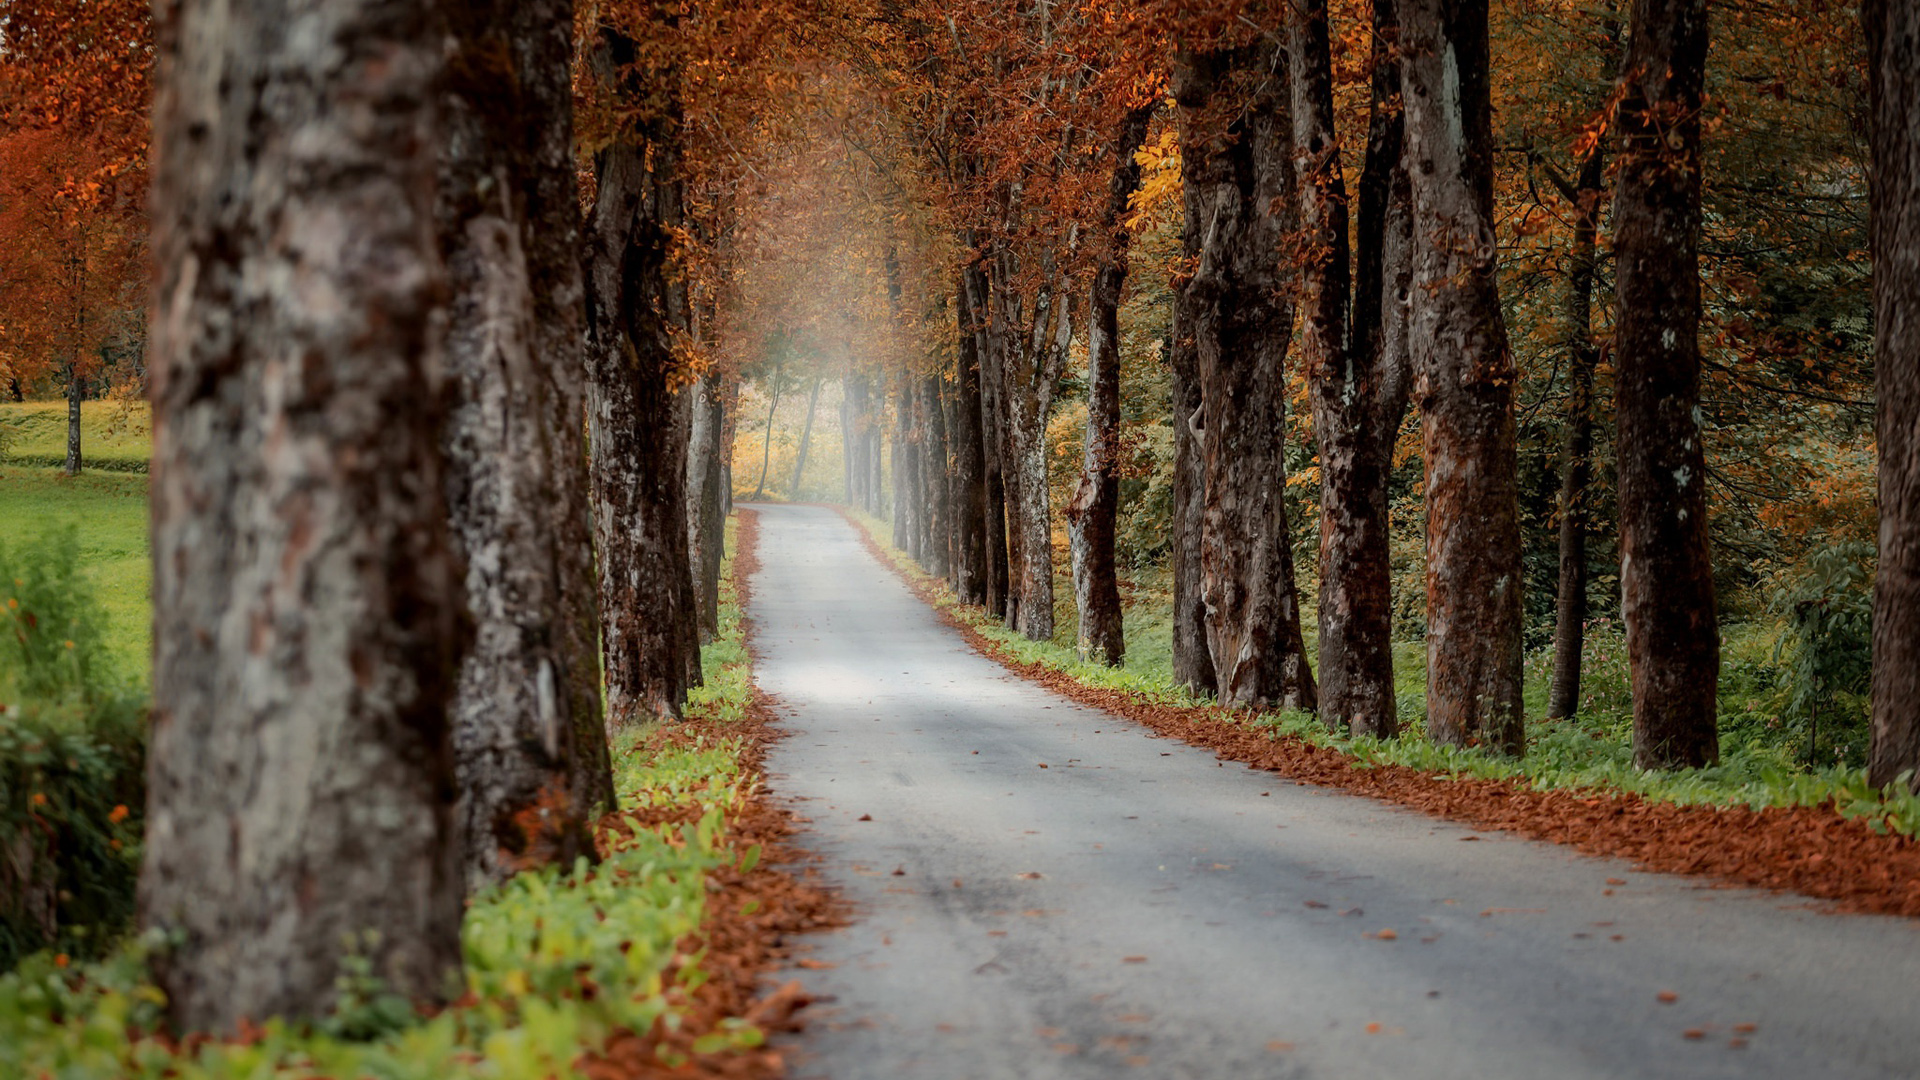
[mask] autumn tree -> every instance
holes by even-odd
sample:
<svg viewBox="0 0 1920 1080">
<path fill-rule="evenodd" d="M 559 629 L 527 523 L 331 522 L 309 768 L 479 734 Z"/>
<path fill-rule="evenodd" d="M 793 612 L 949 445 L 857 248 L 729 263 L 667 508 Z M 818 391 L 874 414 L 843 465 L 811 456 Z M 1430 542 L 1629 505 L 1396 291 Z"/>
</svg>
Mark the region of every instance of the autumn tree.
<svg viewBox="0 0 1920 1080">
<path fill-rule="evenodd" d="M 1337 137 L 1331 30 L 1326 0 L 1309 0 L 1290 9 L 1293 137 L 1301 163 L 1299 269 L 1302 276 L 1301 353 L 1312 382 L 1314 430 L 1320 459 L 1319 707 L 1323 720 L 1356 733 L 1390 738 L 1398 728 L 1392 657 L 1390 527 L 1387 493 L 1392 451 L 1409 392 L 1405 321 L 1409 274 L 1408 195 L 1398 71 L 1393 51 L 1398 32 L 1393 0 L 1375 0 L 1367 142 L 1358 199 L 1358 273 L 1348 244 L 1348 201 Z"/>
<path fill-rule="evenodd" d="M 1305 652 L 1292 561 L 1292 543 L 1282 496 L 1285 483 L 1285 372 L 1294 315 L 1278 255 L 1295 224 L 1296 186 L 1285 52 L 1268 33 L 1241 34 L 1181 51 L 1175 62 L 1171 92 L 1179 107 L 1186 229 L 1196 258 L 1182 298 L 1194 344 L 1201 409 L 1189 419 L 1204 466 L 1200 560 L 1206 638 L 1220 702 L 1237 707 L 1315 708 L 1316 690 Z"/>
<path fill-rule="evenodd" d="M 142 924 L 176 943 L 154 961 L 175 1027 L 236 1035 L 246 1021 L 279 1015 L 315 1019 L 334 1008 L 344 958 L 358 953 L 394 992 L 431 1000 L 458 986 L 462 889 L 450 723 L 462 634 L 463 592 L 449 535 L 440 434 L 446 278 L 435 234 L 436 89 L 445 48 L 430 4 L 344 1 L 293 11 L 271 0 L 220 4 L 189 0 L 163 9 L 154 144 L 154 246 L 160 274 L 153 322 L 155 441 L 152 471 L 154 662 L 147 828 L 140 891 Z"/>
<path fill-rule="evenodd" d="M 1920 415 L 1920 328 L 1913 322 L 1920 307 L 1920 142 L 1912 123 L 1920 105 L 1920 12 L 1913 5 L 1885 0 L 1868 0 L 1861 6 L 1867 39 L 1872 115 L 1872 238 L 1880 514 L 1879 553 L 1874 595 L 1871 782 L 1887 786 L 1904 776 L 1920 791 L 1920 434 L 1914 422 Z"/>
<path fill-rule="evenodd" d="M 1426 459 L 1428 735 L 1444 745 L 1478 744 L 1515 756 L 1524 750 L 1522 691 L 1522 578 L 1513 404 L 1515 375 L 1496 279 L 1487 5 L 1485 0 L 1399 0 L 1399 52 L 1412 211 L 1413 312 L 1409 335 Z"/>
<path fill-rule="evenodd" d="M 1700 226 L 1700 119 L 1709 27 L 1706 0 L 1635 0 L 1617 118 L 1622 136 L 1614 213 L 1617 309 L 1614 340 L 1622 604 L 1633 683 L 1634 763 L 1643 768 L 1702 766 L 1718 760 L 1716 699 L 1720 644 L 1708 528 L 1700 391 L 1698 238 Z"/>
<path fill-rule="evenodd" d="M 643 1 L 604 10 L 590 42 L 592 101 L 595 197 L 587 222 L 585 280 L 589 376 L 588 409 L 608 722 L 617 725 L 680 715 L 688 689 L 700 681 L 697 611 L 687 533 L 687 460 L 692 412 L 678 395 L 688 321 L 686 282 L 676 271 L 684 228 L 683 121 L 675 37 L 679 8 Z"/>
<path fill-rule="evenodd" d="M 566 864 L 595 854 L 591 824 L 614 800 L 601 703 L 598 619 L 583 422 L 586 366 L 581 344 L 580 221 L 573 161 L 572 0 L 486 1 L 451 5 L 441 123 L 439 234 L 450 286 L 446 363 L 454 396 L 443 434 L 454 539 L 463 557 L 475 640 L 461 668 L 453 716 L 469 887 L 490 883 L 536 861 Z"/>
</svg>

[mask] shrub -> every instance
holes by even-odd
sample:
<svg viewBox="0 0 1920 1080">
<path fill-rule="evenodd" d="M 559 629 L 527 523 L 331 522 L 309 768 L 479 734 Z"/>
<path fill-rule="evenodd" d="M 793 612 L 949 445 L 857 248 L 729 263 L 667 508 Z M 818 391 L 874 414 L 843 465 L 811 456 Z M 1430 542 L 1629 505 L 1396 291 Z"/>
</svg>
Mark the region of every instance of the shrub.
<svg viewBox="0 0 1920 1080">
<path fill-rule="evenodd" d="M 144 792 L 144 705 L 116 681 L 103 646 L 102 611 L 79 567 L 77 535 L 70 529 L 12 549 L 0 545 L 0 971 L 11 969 L 25 955 L 47 948 L 82 957 L 100 956 L 132 923 Z"/>
</svg>

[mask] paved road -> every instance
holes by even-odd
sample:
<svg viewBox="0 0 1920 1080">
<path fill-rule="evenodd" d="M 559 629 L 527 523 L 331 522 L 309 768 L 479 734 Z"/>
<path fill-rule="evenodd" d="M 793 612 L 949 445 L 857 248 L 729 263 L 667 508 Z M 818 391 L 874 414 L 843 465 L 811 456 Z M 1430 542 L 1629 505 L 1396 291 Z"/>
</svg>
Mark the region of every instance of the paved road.
<svg viewBox="0 0 1920 1080">
<path fill-rule="evenodd" d="M 835 996 L 796 1043 L 803 1078 L 1144 1077 L 1569 1078 L 1588 1077 L 1920 1077 L 1920 926 L 1892 919 L 1817 914 L 1803 901 L 1646 873 L 1549 845 L 1486 834 L 1236 766 L 1048 693 L 975 654 L 862 549 L 852 528 L 823 508 L 764 507 L 752 612 L 758 623 L 759 679 L 796 732 L 772 756 L 773 787 L 812 820 L 806 837 L 861 912 L 852 928 L 819 937 L 811 958 L 835 966 L 793 971 L 813 992 Z"/>
</svg>

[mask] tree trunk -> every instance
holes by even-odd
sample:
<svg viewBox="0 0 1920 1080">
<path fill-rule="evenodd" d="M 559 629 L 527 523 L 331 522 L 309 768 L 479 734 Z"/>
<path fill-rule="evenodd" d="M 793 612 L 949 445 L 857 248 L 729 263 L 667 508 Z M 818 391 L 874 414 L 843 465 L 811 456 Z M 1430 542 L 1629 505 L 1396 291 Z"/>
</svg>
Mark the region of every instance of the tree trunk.
<svg viewBox="0 0 1920 1080">
<path fill-rule="evenodd" d="M 936 374 L 924 377 L 922 393 L 926 420 L 921 458 L 924 502 L 924 565 L 929 573 L 941 577 L 948 575 L 950 560 L 950 510 L 948 495 L 947 441 L 941 377 Z"/>
<path fill-rule="evenodd" d="M 977 333 L 977 354 L 981 369 L 984 476 L 985 500 L 986 608 L 1002 620 L 1011 620 L 1013 582 L 1010 563 L 1003 429 L 1000 330 L 994 318 L 991 276 L 983 264 L 977 274 L 977 287 L 972 307 L 983 328 Z"/>
<path fill-rule="evenodd" d="M 689 557 L 695 575 L 699 622 L 703 641 L 710 641 L 719 629 L 718 615 L 720 571 L 724 553 L 724 513 L 722 492 L 725 420 L 719 374 L 711 371 L 692 386 L 692 413 L 687 484 L 691 505 L 688 526 Z"/>
<path fill-rule="evenodd" d="M 1283 55 L 1270 39 L 1244 47 L 1205 53 L 1184 52 L 1175 60 L 1174 93 L 1180 113 L 1187 228 L 1195 231 L 1198 260 L 1185 294 L 1195 341 L 1202 403 L 1194 434 L 1205 468 L 1201 569 L 1207 640 L 1221 703 L 1230 707 L 1314 709 L 1317 693 L 1305 653 L 1285 509 L 1285 364 L 1293 317 L 1276 256 L 1294 225 L 1295 186 L 1285 98 L 1287 83 Z"/>
<path fill-rule="evenodd" d="M 458 986 L 462 886 L 449 712 L 463 640 L 462 584 L 449 536 L 440 441 L 445 276 L 435 238 L 435 85 L 444 51 L 431 5 L 342 1 L 291 11 L 273 0 L 189 1 L 163 8 L 158 35 L 152 218 L 159 291 L 151 327 L 155 444 L 151 487 L 155 664 L 148 764 L 149 805 L 139 903 L 145 929 L 178 938 L 153 964 L 176 1030 L 236 1035 L 244 1020 L 322 1017 L 336 1006 L 343 956 L 358 953 L 392 992 L 431 1000 Z"/>
<path fill-rule="evenodd" d="M 839 406 L 840 428 L 842 435 L 842 455 L 844 494 L 843 502 L 850 507 L 856 505 L 855 479 L 857 472 L 855 463 L 857 451 L 853 413 L 853 377 L 843 375 L 841 400 Z"/>
<path fill-rule="evenodd" d="M 442 436 L 453 538 L 466 566 L 465 588 L 476 637 L 460 671 L 452 716 L 469 892 L 533 865 L 596 857 L 591 825 L 614 798 L 600 702 L 598 645 L 577 631 L 593 625 L 591 555 L 582 426 L 585 366 L 580 344 L 579 214 L 570 152 L 573 102 L 570 75 L 572 0 L 536 0 L 528 3 L 469 6 L 448 23 L 455 38 L 444 83 L 438 228 L 451 294 L 446 355 L 454 403 Z"/>
<path fill-rule="evenodd" d="M 810 394 L 808 408 L 798 449 L 795 466 L 788 497 L 798 502 L 800 496 L 805 467 L 810 447 L 811 432 L 817 409 L 817 403 L 823 379 L 816 375 Z"/>
<path fill-rule="evenodd" d="M 1201 550 L 1206 465 L 1192 425 L 1202 409 L 1196 345 L 1193 340 L 1191 306 L 1186 294 L 1191 280 L 1177 275 L 1174 282 L 1174 310 L 1171 330 L 1163 347 L 1168 351 L 1171 376 L 1171 421 L 1174 431 L 1170 557 L 1172 584 L 1172 670 L 1175 681 L 1197 695 L 1210 696 L 1218 692 L 1212 662 L 1207 646 L 1201 568 Z M 1198 229 L 1183 229 L 1185 265 L 1197 263 Z"/>
<path fill-rule="evenodd" d="M 981 271 L 970 265 L 961 271 L 957 302 L 959 333 L 955 408 L 952 435 L 954 450 L 953 504 L 955 547 L 955 590 L 962 603 L 985 605 L 988 601 L 988 561 L 986 459 L 982 424 L 980 332 L 982 326 L 973 300 L 977 287 L 974 279 Z"/>
<path fill-rule="evenodd" d="M 1032 640 L 1049 640 L 1054 633 L 1052 531 L 1045 454 L 1046 424 L 1070 342 L 1072 289 L 1064 278 L 1038 292 L 1030 325 L 1023 320 L 1023 298 L 1013 284 L 1012 256 L 1003 252 L 992 288 L 1001 355 L 998 362 L 1004 486 L 1007 493 L 1009 575 L 1010 581 L 1008 625 Z"/>
<path fill-rule="evenodd" d="M 677 99 L 669 92 L 659 114 L 619 133 L 593 157 L 597 186 L 587 244 L 588 353 L 590 360 L 590 424 L 600 576 L 608 719 L 611 725 L 680 716 L 687 690 L 699 680 L 698 620 L 687 534 L 686 480 L 690 414 L 673 391 L 673 339 L 688 326 L 685 285 L 672 264 L 675 234 L 681 228 L 684 184 L 679 163 L 680 116 Z M 629 79 L 639 52 L 634 41 L 612 28 L 602 28 L 595 63 L 599 77 Z M 636 100 L 662 97 L 653 87 L 630 87 Z"/>
<path fill-rule="evenodd" d="M 1635 0 L 1619 118 L 1622 137 L 1614 220 L 1617 303 L 1614 338 L 1617 484 L 1621 533 L 1621 587 L 1634 701 L 1634 760 L 1641 769 L 1698 766 L 1718 761 L 1716 710 L 1719 648 L 1708 525 L 1700 405 L 1698 234 L 1700 221 L 1700 120 L 1708 31 L 1706 0 Z"/>
<path fill-rule="evenodd" d="M 749 502 L 757 501 L 764 496 L 769 470 L 771 445 L 774 433 L 774 422 L 777 412 L 781 386 L 779 373 L 777 368 L 772 378 L 769 410 L 763 438 L 763 459 L 759 479 L 753 493 L 749 498 Z"/>
<path fill-rule="evenodd" d="M 1401 72 L 1413 213 L 1414 273 L 1410 351 L 1417 375 L 1426 459 L 1429 737 L 1440 745 L 1482 745 L 1512 756 L 1524 752 L 1522 689 L 1522 580 L 1513 406 L 1514 369 L 1497 292 L 1486 0 L 1400 0 Z"/>
<path fill-rule="evenodd" d="M 81 427 L 82 411 L 81 407 L 85 390 L 85 380 L 81 372 L 79 353 L 77 348 L 68 366 L 67 395 L 68 421 L 66 457 L 64 465 L 64 474 L 68 476 L 78 475 L 82 469 L 82 431 Z"/>
<path fill-rule="evenodd" d="M 1910 772 L 1909 785 L 1920 792 L 1920 429 L 1920 330 L 1913 321 L 1920 310 L 1920 142 L 1910 120 L 1920 113 L 1920 9 L 1898 0 L 1863 0 L 1872 104 L 1872 229 L 1880 521 L 1873 619 L 1872 741 L 1869 776 L 1874 785 L 1888 785 Z"/>
<path fill-rule="evenodd" d="M 1290 35 L 1294 72 L 1294 136 L 1307 170 L 1300 184 L 1302 224 L 1310 257 L 1303 262 L 1302 352 L 1312 378 L 1312 397 L 1321 471 L 1319 638 L 1321 716 L 1330 727 L 1387 738 L 1398 731 L 1391 637 L 1391 572 L 1387 492 L 1392 450 L 1409 394 L 1403 332 L 1407 261 L 1405 185 L 1398 75 L 1391 52 L 1398 30 L 1392 0 L 1375 0 L 1369 136 L 1360 187 L 1360 271 L 1350 310 L 1348 294 L 1352 264 L 1347 239 L 1347 198 L 1338 155 L 1328 14 L 1326 0 L 1311 0 L 1293 10 Z M 1397 333 L 1385 334 L 1390 319 Z"/>
<path fill-rule="evenodd" d="M 1576 184 L 1576 219 L 1572 243 L 1567 304 L 1566 346 L 1569 364 L 1569 384 L 1561 468 L 1558 578 L 1553 668 L 1546 716 L 1550 718 L 1570 718 L 1578 712 L 1585 625 L 1588 613 L 1587 539 L 1589 528 L 1587 490 L 1591 475 L 1594 376 L 1600 354 L 1591 326 L 1592 295 L 1597 266 L 1597 241 L 1604 170 L 1603 154 L 1597 144 L 1583 160 Z"/>
<path fill-rule="evenodd" d="M 1101 227 L 1109 247 L 1094 274 L 1088 313 L 1088 418 L 1083 447 L 1083 467 L 1066 512 L 1078 622 L 1078 650 L 1083 657 L 1096 657 L 1110 666 L 1121 666 L 1125 652 L 1122 606 L 1118 586 L 1115 546 L 1119 492 L 1120 361 L 1118 337 L 1118 311 L 1128 270 L 1128 234 L 1121 223 L 1132 193 L 1138 188 L 1141 169 L 1135 158 L 1158 102 L 1134 109 L 1122 118 L 1111 149 L 1113 164 Z"/>
<path fill-rule="evenodd" d="M 916 409 L 914 404 L 913 377 L 903 369 L 898 375 L 895 392 L 896 412 L 892 450 L 893 482 L 893 545 L 918 562 L 923 555 L 919 548 L 920 530 L 917 518 L 924 509 L 917 496 L 919 476 L 917 453 Z"/>
</svg>

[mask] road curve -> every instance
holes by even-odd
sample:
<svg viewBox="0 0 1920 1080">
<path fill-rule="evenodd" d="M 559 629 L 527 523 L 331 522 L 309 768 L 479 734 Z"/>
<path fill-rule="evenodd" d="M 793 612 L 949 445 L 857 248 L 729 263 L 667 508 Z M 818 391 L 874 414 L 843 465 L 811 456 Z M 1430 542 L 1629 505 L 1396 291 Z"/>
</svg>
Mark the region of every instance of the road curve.
<svg viewBox="0 0 1920 1080">
<path fill-rule="evenodd" d="M 802 835 L 859 911 L 854 926 L 818 937 L 800 978 L 813 993 L 833 996 L 791 1046 L 801 1078 L 1101 1078 L 1114 1076 L 1255 1078 L 1912 1077 L 1920 1073 L 1920 926 L 1900 919 L 1820 914 L 1805 900 L 1632 871 L 1627 864 L 1464 827 L 1247 769 L 1063 699 L 978 656 L 863 549 L 853 528 L 828 509 L 763 505 L 751 613 L 757 625 L 757 678 L 793 731 L 770 758 L 771 786 L 810 821 Z"/>
</svg>

